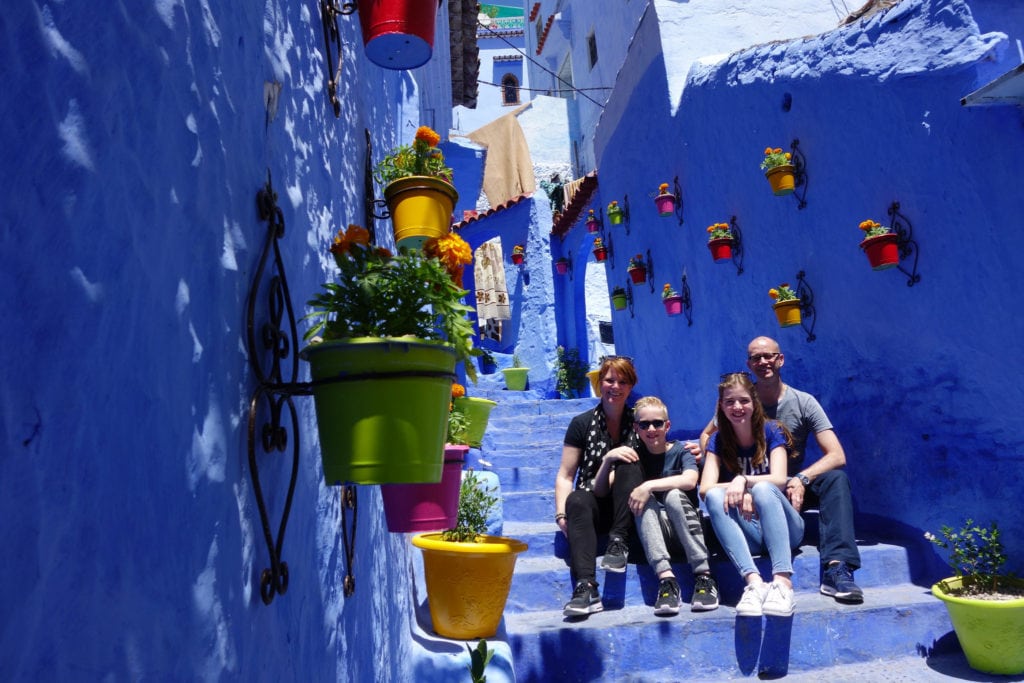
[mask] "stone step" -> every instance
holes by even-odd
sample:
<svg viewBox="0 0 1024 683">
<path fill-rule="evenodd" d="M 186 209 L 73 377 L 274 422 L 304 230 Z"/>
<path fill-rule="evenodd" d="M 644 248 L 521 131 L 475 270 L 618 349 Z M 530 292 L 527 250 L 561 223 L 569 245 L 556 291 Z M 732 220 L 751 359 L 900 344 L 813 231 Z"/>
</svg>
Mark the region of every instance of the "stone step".
<svg viewBox="0 0 1024 683">
<path fill-rule="evenodd" d="M 774 677 L 884 657 L 910 657 L 950 630 L 945 608 L 922 586 L 907 583 L 878 588 L 863 605 L 838 605 L 833 599 L 814 593 L 799 593 L 794 617 L 739 618 L 732 607 L 724 606 L 715 611 L 699 613 L 684 611 L 672 617 L 656 617 L 650 607 L 641 605 L 610 609 L 577 620 L 564 618 L 560 609 L 506 614 L 505 622 L 515 663 L 517 681 L 586 680 L 614 680 L 675 681 L 691 679 L 720 680 L 764 672 L 761 677 Z"/>
</svg>

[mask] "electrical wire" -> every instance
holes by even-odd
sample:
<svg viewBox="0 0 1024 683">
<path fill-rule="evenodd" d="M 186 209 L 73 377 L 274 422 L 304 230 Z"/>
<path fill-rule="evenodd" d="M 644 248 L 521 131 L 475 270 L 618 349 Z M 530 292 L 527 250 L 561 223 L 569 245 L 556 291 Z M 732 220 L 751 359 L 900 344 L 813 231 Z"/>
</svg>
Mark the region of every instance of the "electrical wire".
<svg viewBox="0 0 1024 683">
<path fill-rule="evenodd" d="M 485 29 L 495 37 L 499 38 L 517 52 L 544 71 L 553 76 L 561 83 L 567 86 L 567 90 L 578 93 L 583 97 L 590 101 L 603 110 L 605 106 L 592 98 L 581 89 L 575 87 L 556 73 L 549 69 L 541 63 L 535 60 L 519 48 L 514 45 L 502 35 L 487 25 L 483 24 L 478 20 L 476 25 Z M 610 90 L 612 88 L 605 88 Z"/>
</svg>

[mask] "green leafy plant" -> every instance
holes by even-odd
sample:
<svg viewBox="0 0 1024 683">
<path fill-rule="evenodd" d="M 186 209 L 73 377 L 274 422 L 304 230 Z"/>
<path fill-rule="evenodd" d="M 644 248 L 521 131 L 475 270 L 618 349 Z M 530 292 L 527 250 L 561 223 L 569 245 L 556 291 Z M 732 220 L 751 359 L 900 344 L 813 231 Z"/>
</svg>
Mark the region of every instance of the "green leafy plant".
<svg viewBox="0 0 1024 683">
<path fill-rule="evenodd" d="M 869 219 L 859 223 L 859 229 L 864 232 L 864 239 L 891 233 L 890 228 L 882 225 L 873 220 Z"/>
<path fill-rule="evenodd" d="M 398 147 L 378 163 L 374 170 L 374 176 L 382 186 L 404 177 L 415 176 L 428 176 L 440 178 L 450 183 L 452 182 L 452 170 L 445 164 L 443 154 L 436 146 L 440 141 L 440 136 L 428 126 L 420 126 L 417 130 L 412 145 L 403 145 Z"/>
<path fill-rule="evenodd" d="M 769 289 L 768 295 L 778 303 L 798 299 L 797 294 L 793 291 L 788 283 L 782 283 L 776 288 Z"/>
<path fill-rule="evenodd" d="M 512 366 L 514 368 L 520 368 L 524 367 L 524 366 L 518 353 L 513 353 Z"/>
<path fill-rule="evenodd" d="M 461 481 L 456 527 L 442 532 L 442 540 L 452 542 L 475 542 L 478 536 L 486 532 L 488 516 L 497 502 L 497 498 L 491 494 L 495 492 L 494 488 L 486 489 L 473 470 L 468 470 Z"/>
<path fill-rule="evenodd" d="M 586 374 L 589 367 L 580 358 L 578 349 L 566 349 L 560 345 L 556 348 L 557 359 L 556 380 L 556 390 L 561 394 L 572 397 L 578 396 L 579 389 L 587 379 Z"/>
<path fill-rule="evenodd" d="M 1001 590 L 1000 581 L 1010 576 L 1002 572 L 1002 568 L 1007 560 L 997 524 L 994 520 L 988 527 L 975 524 L 969 517 L 958 531 L 947 525 L 942 525 L 938 536 L 927 531 L 924 536 L 937 546 L 950 551 L 948 561 L 956 576 L 961 579 L 961 588 L 957 590 L 949 590 L 945 592 L 966 596 L 997 592 Z"/>
<path fill-rule="evenodd" d="M 709 235 L 709 240 L 724 239 L 732 239 L 733 237 L 729 224 L 725 223 L 716 223 L 709 226 L 706 230 Z"/>
<path fill-rule="evenodd" d="M 394 257 L 388 250 L 370 245 L 368 231 L 358 226 L 350 225 L 347 231 L 339 231 L 331 250 L 340 271 L 338 281 L 324 284 L 323 291 L 306 303 L 313 309 L 305 318 L 314 321 L 303 337 L 308 340 L 318 335 L 328 340 L 364 337 L 398 337 L 411 336 L 429 340 L 441 340 L 453 346 L 458 360 L 466 361 L 480 353 L 473 348 L 473 326 L 466 316 L 472 309 L 462 302 L 466 292 L 453 281 L 451 273 L 439 259 L 417 251 L 404 251 Z M 467 375 L 475 382 L 475 368 L 466 362 Z"/>
<path fill-rule="evenodd" d="M 773 148 L 769 147 L 764 150 L 765 157 L 760 166 L 762 170 L 769 170 L 781 166 L 792 164 L 791 153 L 785 152 L 780 148 Z"/>
<path fill-rule="evenodd" d="M 665 299 L 681 296 L 672 287 L 668 282 L 663 287 L 662 294 L 662 298 Z"/>
<path fill-rule="evenodd" d="M 637 268 L 646 270 L 646 265 L 641 254 L 637 254 L 630 258 L 626 269 L 632 269 Z"/>
<path fill-rule="evenodd" d="M 482 639 L 478 643 L 475 649 L 470 648 L 469 644 L 466 644 L 467 650 L 469 651 L 471 662 L 468 666 L 471 676 L 472 683 L 486 683 L 486 676 L 483 674 L 495 651 L 488 649 L 486 640 Z"/>
</svg>

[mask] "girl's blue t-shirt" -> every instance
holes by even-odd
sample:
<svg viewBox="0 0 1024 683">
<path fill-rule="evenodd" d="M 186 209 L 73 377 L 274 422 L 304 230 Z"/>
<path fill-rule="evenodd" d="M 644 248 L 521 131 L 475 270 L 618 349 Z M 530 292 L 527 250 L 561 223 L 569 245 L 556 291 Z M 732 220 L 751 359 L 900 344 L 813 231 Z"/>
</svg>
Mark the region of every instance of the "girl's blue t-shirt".
<svg viewBox="0 0 1024 683">
<path fill-rule="evenodd" d="M 756 446 L 738 449 L 738 458 L 742 471 L 738 474 L 749 475 L 761 475 L 770 473 L 770 454 L 773 449 L 780 446 L 786 447 L 786 440 L 781 428 L 776 421 L 768 420 L 764 427 L 766 443 L 766 457 L 759 467 L 754 468 L 752 464 L 755 453 Z M 717 439 L 719 432 L 717 431 L 710 436 L 707 446 L 708 452 L 717 453 Z M 719 481 L 724 482 L 731 481 L 736 474 L 731 472 L 723 466 L 719 473 Z"/>
</svg>

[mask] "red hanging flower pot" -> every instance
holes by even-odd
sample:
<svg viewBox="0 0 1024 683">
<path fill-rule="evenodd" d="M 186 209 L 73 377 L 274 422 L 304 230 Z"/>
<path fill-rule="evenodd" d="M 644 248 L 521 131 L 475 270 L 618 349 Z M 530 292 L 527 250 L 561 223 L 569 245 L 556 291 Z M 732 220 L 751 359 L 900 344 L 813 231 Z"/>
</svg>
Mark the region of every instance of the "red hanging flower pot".
<svg viewBox="0 0 1024 683">
<path fill-rule="evenodd" d="M 607 257 L 607 249 L 603 247 L 592 250 L 596 260 L 596 261 L 601 262 L 605 261 Z"/>
<path fill-rule="evenodd" d="M 514 265 L 521 265 L 524 261 L 524 254 L 518 253 L 513 252 L 511 256 L 511 260 Z"/>
<path fill-rule="evenodd" d="M 431 57 L 434 40 L 436 15 L 438 10 L 438 3 L 431 0 L 360 0 L 358 10 L 366 56 L 374 63 L 385 68 L 396 70 L 412 69 L 424 65 Z"/>
<path fill-rule="evenodd" d="M 631 279 L 634 284 L 642 284 L 646 282 L 646 268 L 642 267 L 634 267 L 626 269 Z"/>
<path fill-rule="evenodd" d="M 864 251 L 873 270 L 884 270 L 897 266 L 899 262 L 898 236 L 892 232 L 864 239 L 859 245 Z"/>
<path fill-rule="evenodd" d="M 563 258 L 556 261 L 555 266 L 556 270 L 559 275 L 564 275 L 568 272 L 568 268 L 569 264 L 568 260 Z"/>
<path fill-rule="evenodd" d="M 711 240 L 707 243 L 713 259 L 717 263 L 723 263 L 732 260 L 732 238 L 721 238 Z"/>
</svg>

